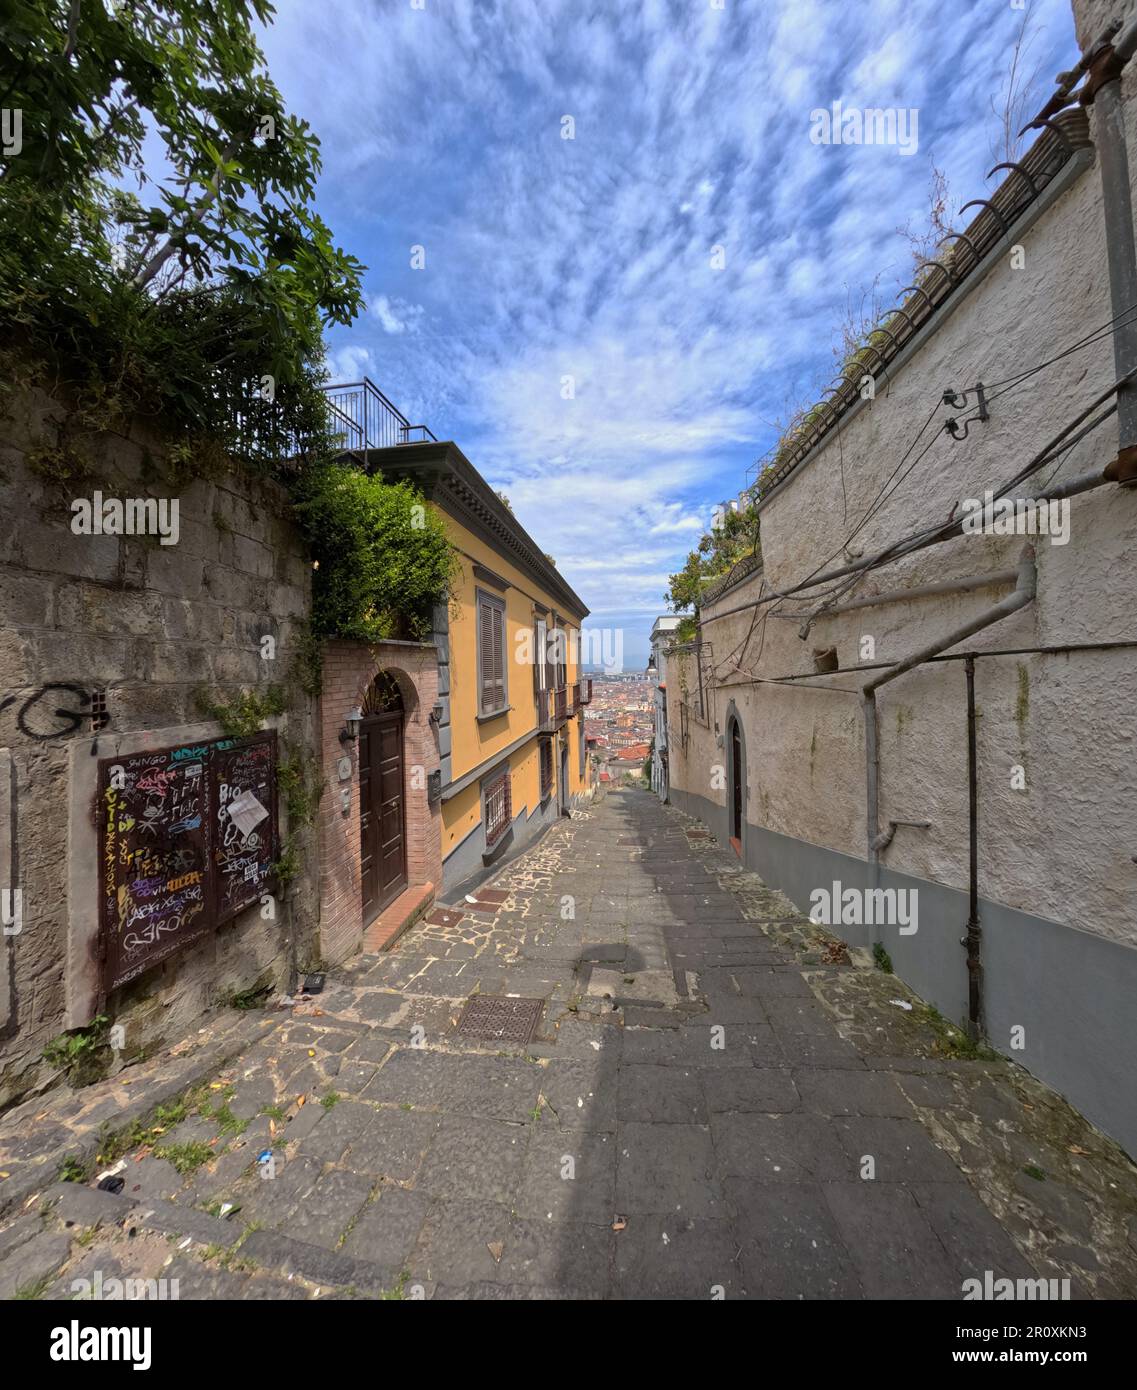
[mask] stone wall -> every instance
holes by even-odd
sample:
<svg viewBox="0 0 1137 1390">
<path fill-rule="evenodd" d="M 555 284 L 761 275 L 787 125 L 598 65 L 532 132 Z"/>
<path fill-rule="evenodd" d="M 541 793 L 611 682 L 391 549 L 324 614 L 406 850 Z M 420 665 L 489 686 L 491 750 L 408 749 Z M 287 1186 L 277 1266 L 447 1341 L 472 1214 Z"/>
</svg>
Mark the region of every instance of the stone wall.
<svg viewBox="0 0 1137 1390">
<path fill-rule="evenodd" d="M 223 732 L 201 712 L 198 692 L 211 688 L 224 704 L 244 689 L 285 688 L 287 709 L 277 720 L 282 750 L 310 760 L 315 756 L 315 702 L 298 686 L 296 661 L 310 609 L 311 573 L 301 538 L 286 518 L 286 498 L 277 486 L 236 474 L 178 484 L 163 477 L 165 450 L 144 429 L 77 440 L 77 454 L 58 448 L 73 423 L 62 403 L 34 393 L 9 401 L 0 437 L 0 874 L 22 893 L 22 930 L 0 938 L 0 1105 L 52 1076 L 39 1057 L 45 1043 L 64 1029 L 88 1024 L 99 991 L 88 931 L 96 881 L 93 819 L 94 770 L 99 758 L 148 744 L 156 748 Z M 184 1036 L 217 1000 L 258 983 L 287 984 L 289 950 L 283 917 L 267 921 L 256 906 L 110 997 L 104 1011 L 126 1029 L 122 1059 Z M 156 536 L 73 535 L 71 503 L 99 491 L 106 497 L 179 499 L 178 543 L 164 546 Z M 300 963 L 316 958 L 317 884 L 309 866 L 294 887 L 293 926 Z M 89 477 L 65 477 L 69 459 L 84 458 Z M 105 727 L 96 734 L 92 713 L 105 701 Z"/>
<path fill-rule="evenodd" d="M 1109 334 L 1005 391 L 998 387 L 1111 320 L 1099 172 L 1091 156 L 1072 163 L 1032 220 L 1012 230 L 1025 262 L 999 254 L 956 298 L 925 343 L 820 447 L 761 506 L 763 569 L 704 607 L 702 628 L 713 685 L 705 724 L 691 716 L 684 747 L 677 700 L 669 700 L 672 800 L 727 835 L 726 724 L 732 706 L 746 731 L 743 857 L 808 911 L 811 892 L 836 880 L 857 890 L 875 883 L 869 861 L 864 717 L 853 665 L 899 662 L 1010 594 L 1023 536 L 958 536 L 868 574 L 844 602 L 985 575 L 985 585 L 816 616 L 803 639 L 799 630 L 821 597 L 751 607 L 759 596 L 874 552 L 1007 480 L 1115 379 Z M 1132 648 L 1052 654 L 1019 653 L 978 660 L 979 867 L 988 1035 L 992 1043 L 1050 1082 L 1131 1148 L 1137 1143 L 1137 1101 L 1129 1078 L 1137 1062 L 1128 1001 L 1137 985 L 1137 868 L 1128 809 L 1137 793 L 1137 652 Z M 927 828 L 901 826 L 880 857 L 880 884 L 920 890 L 919 932 L 838 928 L 858 945 L 881 939 L 900 974 L 957 1022 L 967 1013 L 967 971 L 960 940 L 967 919 L 968 807 L 966 695 L 962 663 L 921 665 L 879 691 L 879 830 L 894 820 L 928 821 Z M 967 650 L 991 651 L 1137 639 L 1132 597 L 1137 581 L 1137 489 L 1107 484 L 1071 499 L 1068 544 L 1036 536 L 1037 596 L 1026 608 L 965 642 Z M 1016 492 L 1022 497 L 1110 463 L 1119 445 L 1113 417 Z M 990 420 L 971 423 L 965 441 L 927 431 L 910 451 L 925 419 L 942 426 L 941 395 L 978 381 L 991 386 Z M 833 649 L 844 674 L 814 678 L 815 659 Z M 668 687 L 697 685 L 689 655 Z M 875 513 L 869 507 L 891 480 L 897 484 Z M 1025 1028 L 1025 1047 L 1012 1050 L 1011 1031 Z M 1133 126 L 1132 77 L 1125 84 Z"/>
</svg>

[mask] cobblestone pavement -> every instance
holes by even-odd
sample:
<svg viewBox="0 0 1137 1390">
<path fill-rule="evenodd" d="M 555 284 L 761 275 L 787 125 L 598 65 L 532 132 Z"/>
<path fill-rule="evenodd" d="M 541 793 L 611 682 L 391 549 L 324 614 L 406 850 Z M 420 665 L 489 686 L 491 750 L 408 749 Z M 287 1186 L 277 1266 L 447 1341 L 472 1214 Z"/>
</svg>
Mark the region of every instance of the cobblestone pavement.
<svg viewBox="0 0 1137 1390">
<path fill-rule="evenodd" d="M 1137 1169 L 1062 1100 L 1008 1062 L 973 1056 L 964 1038 L 901 986 L 803 918 L 693 822 L 641 792 L 622 791 L 560 823 L 471 902 L 433 912 L 388 955 L 360 957 L 309 1004 L 229 1018 L 182 1050 L 79 1093 L 61 1092 L 0 1119 L 0 1297 L 77 1298 L 97 1279 L 176 1280 L 178 1297 L 693 1298 L 960 1298 L 965 1278 L 1070 1278 L 1072 1297 L 1132 1297 L 1137 1291 Z M 542 1000 L 537 1036 L 528 1044 L 466 1038 L 454 1031 L 466 999 L 477 994 Z M 94 1190 L 93 1173 L 121 1162 L 121 1194 Z M 60 1159 L 75 1182 L 56 1182 Z"/>
</svg>

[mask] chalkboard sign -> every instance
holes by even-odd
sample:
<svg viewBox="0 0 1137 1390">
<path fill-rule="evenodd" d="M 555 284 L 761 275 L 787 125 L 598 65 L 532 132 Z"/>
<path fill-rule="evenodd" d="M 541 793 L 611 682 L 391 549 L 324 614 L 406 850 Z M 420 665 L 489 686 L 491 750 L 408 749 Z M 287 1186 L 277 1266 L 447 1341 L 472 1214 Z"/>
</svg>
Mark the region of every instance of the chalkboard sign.
<svg viewBox="0 0 1137 1390">
<path fill-rule="evenodd" d="M 101 942 L 104 988 L 108 992 L 126 983 L 235 915 L 262 893 L 276 849 L 275 734 L 245 740 L 223 740 L 143 752 L 99 761 L 98 807 Z M 226 809 L 237 802 L 236 818 Z"/>
<path fill-rule="evenodd" d="M 276 857 L 276 818 L 275 734 L 269 734 L 218 749 L 211 760 L 211 806 L 214 903 L 216 924 L 229 920 L 267 891 L 271 866 Z"/>
</svg>

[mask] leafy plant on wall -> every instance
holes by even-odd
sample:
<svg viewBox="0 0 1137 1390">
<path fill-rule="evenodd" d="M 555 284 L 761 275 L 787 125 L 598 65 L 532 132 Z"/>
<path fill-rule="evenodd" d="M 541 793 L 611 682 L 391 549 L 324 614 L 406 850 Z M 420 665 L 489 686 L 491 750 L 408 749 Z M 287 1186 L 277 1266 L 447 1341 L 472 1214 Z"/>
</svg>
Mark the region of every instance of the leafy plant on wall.
<svg viewBox="0 0 1137 1390">
<path fill-rule="evenodd" d="M 447 597 L 455 575 L 456 555 L 439 514 L 426 505 L 419 491 L 409 482 L 388 482 L 345 464 L 329 462 L 308 469 L 294 486 L 296 518 L 306 535 L 316 566 L 313 589 L 313 632 L 318 636 L 374 641 L 395 637 L 425 639 L 431 631 L 432 608 Z"/>
</svg>

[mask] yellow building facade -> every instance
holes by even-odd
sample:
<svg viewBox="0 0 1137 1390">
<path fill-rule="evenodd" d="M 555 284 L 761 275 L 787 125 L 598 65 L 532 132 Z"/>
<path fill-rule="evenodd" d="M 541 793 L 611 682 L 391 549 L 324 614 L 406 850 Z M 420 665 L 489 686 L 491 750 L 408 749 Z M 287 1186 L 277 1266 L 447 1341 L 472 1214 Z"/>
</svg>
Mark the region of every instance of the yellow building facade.
<svg viewBox="0 0 1137 1390">
<path fill-rule="evenodd" d="M 435 610 L 433 639 L 438 653 L 438 704 L 434 707 L 440 769 L 442 896 L 447 896 L 487 875 L 497 861 L 536 837 L 550 823 L 593 794 L 585 745 L 584 709 L 591 696 L 591 682 L 580 674 L 581 626 L 588 610 L 543 551 L 453 442 L 431 442 L 369 452 L 369 464 L 380 467 L 385 477 L 410 479 L 442 515 L 457 556 L 457 572 L 449 602 Z"/>
</svg>

